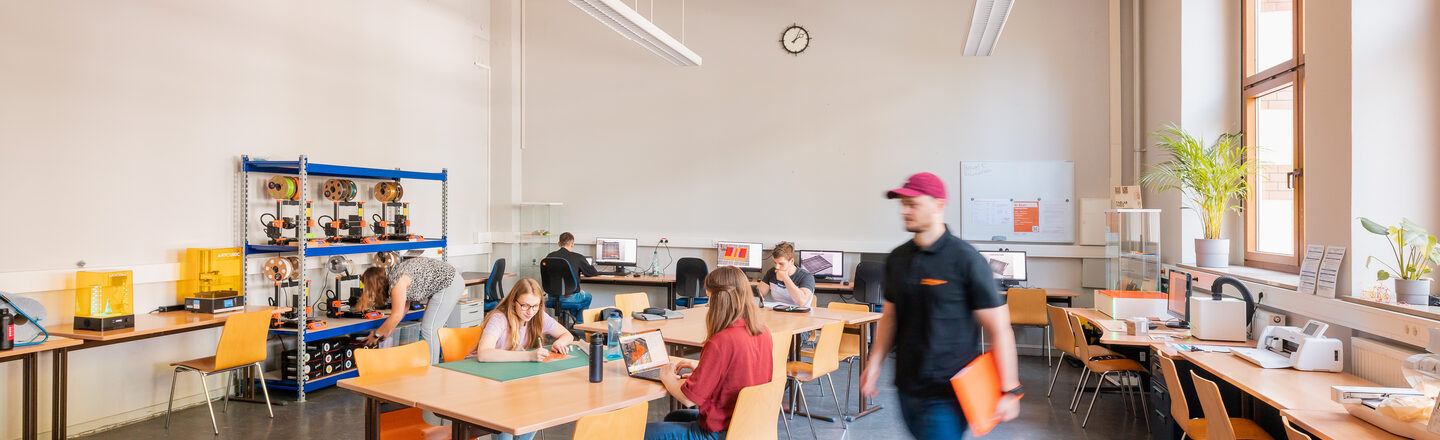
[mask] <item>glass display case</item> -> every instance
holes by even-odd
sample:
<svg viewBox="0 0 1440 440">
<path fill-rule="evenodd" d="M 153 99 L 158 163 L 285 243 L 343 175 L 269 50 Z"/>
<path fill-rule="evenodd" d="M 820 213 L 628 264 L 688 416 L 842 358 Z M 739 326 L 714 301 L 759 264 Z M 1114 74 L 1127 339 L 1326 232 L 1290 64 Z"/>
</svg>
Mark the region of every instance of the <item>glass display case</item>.
<svg viewBox="0 0 1440 440">
<path fill-rule="evenodd" d="M 1159 291 L 1161 276 L 1160 209 L 1122 209 L 1106 211 L 1107 289 L 1112 290 L 1145 291 Z"/>
<path fill-rule="evenodd" d="M 539 279 L 539 263 L 546 255 L 555 250 L 560 230 L 560 212 L 564 204 L 556 202 L 523 202 L 518 205 L 520 212 L 519 227 L 516 234 L 520 261 L 508 264 L 522 277 Z"/>
<path fill-rule="evenodd" d="M 74 328 L 78 330 L 101 331 L 123 328 L 130 328 L 134 326 L 133 279 L 132 271 L 95 272 L 87 271 L 77 271 L 75 277 L 75 291 Z"/>
</svg>

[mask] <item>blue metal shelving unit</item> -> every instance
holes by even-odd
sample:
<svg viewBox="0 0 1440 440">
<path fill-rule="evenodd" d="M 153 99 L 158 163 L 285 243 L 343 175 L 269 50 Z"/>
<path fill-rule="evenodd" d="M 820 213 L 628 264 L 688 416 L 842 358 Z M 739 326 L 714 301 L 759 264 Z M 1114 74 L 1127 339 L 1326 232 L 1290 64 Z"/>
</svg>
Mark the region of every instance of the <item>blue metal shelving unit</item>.
<svg viewBox="0 0 1440 440">
<path fill-rule="evenodd" d="M 311 163 L 304 155 L 293 161 L 251 160 L 248 155 L 241 158 L 241 191 L 237 202 L 240 215 L 238 229 L 243 243 L 244 261 L 244 273 L 248 274 L 248 259 L 257 254 L 296 254 L 300 260 L 299 273 L 305 274 L 307 257 L 315 257 L 435 248 L 441 249 L 442 259 L 448 260 L 448 170 L 443 169 L 439 172 L 424 172 Z M 310 196 L 308 176 L 317 176 L 360 179 L 400 180 L 406 179 L 441 181 L 441 237 L 436 239 L 368 244 L 342 244 L 322 246 L 309 246 L 306 241 L 308 227 L 295 227 L 299 246 L 256 245 L 249 242 L 251 222 L 249 208 L 251 173 L 290 175 L 298 176 L 304 199 Z M 368 320 L 310 331 L 305 329 L 305 319 L 302 313 L 296 329 L 273 329 L 271 333 L 295 338 L 295 351 L 303 350 L 307 338 L 316 340 L 375 329 L 383 323 L 383 319 Z M 296 392 L 298 401 L 304 401 L 306 392 L 334 385 L 338 380 L 358 376 L 355 369 L 308 381 L 301 375 L 297 381 L 264 379 L 269 388 Z M 307 219 L 296 213 L 297 224 L 309 225 L 309 209 L 301 208 Z M 420 319 L 425 311 L 418 310 L 406 313 L 404 321 Z M 305 301 L 309 302 L 309 279 L 303 285 Z M 249 279 L 246 275 L 244 289 L 248 295 Z"/>
</svg>

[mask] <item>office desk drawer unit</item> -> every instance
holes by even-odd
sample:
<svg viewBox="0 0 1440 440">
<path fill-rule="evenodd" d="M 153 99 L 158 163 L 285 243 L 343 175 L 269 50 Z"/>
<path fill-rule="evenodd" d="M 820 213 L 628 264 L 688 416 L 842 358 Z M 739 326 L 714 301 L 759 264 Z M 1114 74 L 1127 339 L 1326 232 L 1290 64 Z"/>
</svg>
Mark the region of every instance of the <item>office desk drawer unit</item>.
<svg viewBox="0 0 1440 440">
<path fill-rule="evenodd" d="M 460 302 L 454 309 L 447 320 L 446 327 L 453 328 L 459 328 L 472 327 L 481 325 L 485 313 L 483 300 L 476 299 Z"/>
</svg>

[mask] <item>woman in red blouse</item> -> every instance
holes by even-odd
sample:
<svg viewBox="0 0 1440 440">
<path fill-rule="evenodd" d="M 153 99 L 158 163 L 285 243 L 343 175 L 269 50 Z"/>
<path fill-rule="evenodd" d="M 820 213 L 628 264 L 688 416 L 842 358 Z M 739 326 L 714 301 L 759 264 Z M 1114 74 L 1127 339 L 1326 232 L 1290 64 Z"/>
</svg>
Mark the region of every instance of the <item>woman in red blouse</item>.
<svg viewBox="0 0 1440 440">
<path fill-rule="evenodd" d="M 710 298 L 706 319 L 707 339 L 698 361 L 675 357 L 668 366 L 662 368 L 660 376 L 668 392 L 682 404 L 696 408 L 678 410 L 667 415 L 664 422 L 649 423 L 646 428 L 645 440 L 723 439 L 741 389 L 769 382 L 772 375 L 772 338 L 760 319 L 759 311 L 753 300 L 748 279 L 738 267 L 724 266 L 713 271 L 705 278 L 705 288 Z M 682 370 L 690 370 L 688 376 L 682 375 Z"/>
</svg>

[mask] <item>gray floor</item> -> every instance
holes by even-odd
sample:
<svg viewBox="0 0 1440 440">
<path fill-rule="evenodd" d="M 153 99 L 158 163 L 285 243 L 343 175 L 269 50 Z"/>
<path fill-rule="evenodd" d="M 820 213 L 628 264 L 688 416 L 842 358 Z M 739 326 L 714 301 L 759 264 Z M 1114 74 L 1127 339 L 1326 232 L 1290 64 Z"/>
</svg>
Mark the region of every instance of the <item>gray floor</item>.
<svg viewBox="0 0 1440 440">
<path fill-rule="evenodd" d="M 275 407 L 275 419 L 269 419 L 262 405 L 232 402 L 228 412 L 217 412 L 222 435 L 212 436 L 210 421 L 203 406 L 176 412 L 169 430 L 164 429 L 164 417 L 159 417 L 86 437 L 86 439 L 234 439 L 281 438 L 351 439 L 363 437 L 362 398 L 338 387 L 310 393 L 308 402 Z M 1147 437 L 1145 424 L 1122 409 L 1122 401 L 1117 394 L 1104 394 L 1098 401 L 1088 428 L 1080 428 L 1085 406 L 1075 415 L 1067 410 L 1069 398 L 1078 378 L 1078 368 L 1063 367 L 1053 398 L 1044 397 L 1049 376 L 1044 357 L 1021 356 L 1020 360 L 1021 376 L 1027 395 L 1022 401 L 1021 416 L 1015 421 L 1001 425 L 984 438 L 1011 439 L 1141 439 Z M 884 409 L 851 423 L 845 438 L 856 439 L 909 439 L 896 405 L 896 393 L 891 382 L 892 371 L 887 368 L 878 402 Z M 832 414 L 836 411 L 828 389 L 823 397 L 819 392 L 823 382 L 818 381 L 804 387 L 811 408 L 821 414 Z M 819 438 L 839 439 L 843 432 L 839 423 L 816 421 L 814 425 Z M 538 438 L 567 439 L 574 435 L 572 424 L 545 430 Z M 798 417 L 789 423 L 795 439 L 811 438 L 810 428 L 804 419 Z M 661 420 L 667 407 L 667 399 L 651 402 L 650 420 Z M 844 397 L 843 363 L 835 384 Z"/>
</svg>

